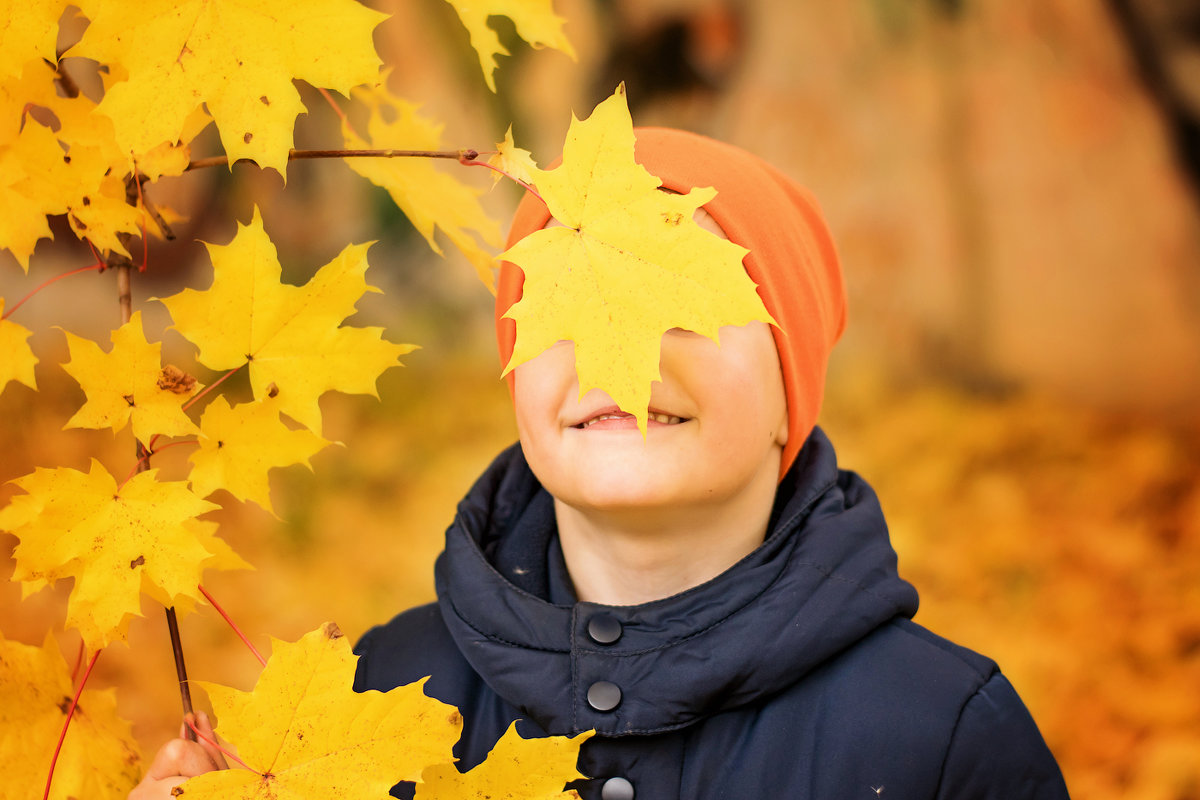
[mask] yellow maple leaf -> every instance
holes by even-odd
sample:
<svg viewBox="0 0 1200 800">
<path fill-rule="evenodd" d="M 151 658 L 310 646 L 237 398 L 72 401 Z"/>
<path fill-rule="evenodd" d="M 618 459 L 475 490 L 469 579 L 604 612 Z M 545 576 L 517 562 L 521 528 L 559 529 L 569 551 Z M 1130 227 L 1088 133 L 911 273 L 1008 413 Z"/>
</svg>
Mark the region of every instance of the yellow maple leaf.
<svg viewBox="0 0 1200 800">
<path fill-rule="evenodd" d="M 452 761 L 452 747 L 463 725 L 457 709 L 423 694 L 424 680 L 385 692 L 356 692 L 352 689 L 357 660 L 337 626 L 330 623 L 290 644 L 273 640 L 273 653 L 251 693 L 203 682 L 218 720 L 217 732 L 236 746 L 240 758 L 252 769 L 213 771 L 189 780 L 180 787 L 182 798 L 224 800 L 306 800 L 310 798 L 387 798 L 390 787 L 400 780 L 418 780 L 427 766 Z"/>
<path fill-rule="evenodd" d="M 222 487 L 241 501 L 249 500 L 274 513 L 270 498 L 268 470 L 293 464 L 311 466 L 308 459 L 330 443 L 307 429 L 291 430 L 281 421 L 278 405 L 270 398 L 231 407 L 223 396 L 218 396 L 207 406 L 201 418 L 199 448 L 189 456 L 192 466 L 190 479 L 193 491 L 205 498 Z"/>
<path fill-rule="evenodd" d="M 530 234 L 500 256 L 518 265 L 525 274 L 523 297 L 505 314 L 516 321 L 516 340 L 506 373 L 561 339 L 573 339 L 581 396 L 594 387 L 605 391 L 624 412 L 634 415 L 644 436 L 652 381 L 658 380 L 661 335 L 673 328 L 687 329 L 717 341 L 721 326 L 741 326 L 755 320 L 774 323 L 741 263 L 746 250 L 701 228 L 693 219 L 696 209 L 715 196 L 715 190 L 694 188 L 685 195 L 659 191 L 660 181 L 633 160 L 635 139 L 622 85 L 584 121 L 572 119 L 560 167 L 533 173 L 535 185 L 560 225 Z"/>
<path fill-rule="evenodd" d="M 551 737 L 524 739 L 517 733 L 515 721 L 493 748 L 485 761 L 466 773 L 459 772 L 453 764 L 437 765 L 427 768 L 416 788 L 414 800 L 555 800 L 580 797 L 574 790 L 564 790 L 565 783 L 586 777 L 576 770 L 580 746 L 594 734 L 588 732 L 572 737 Z"/>
<path fill-rule="evenodd" d="M 37 241 L 52 235 L 45 216 L 65 213 L 75 234 L 92 242 L 98 250 L 130 255 L 121 237 L 128 235 L 141 236 L 143 231 L 158 232 L 144 208 L 127 200 L 126 177 L 134 168 L 128 154 L 119 149 L 111 120 L 92 113 L 96 104 L 83 94 L 74 97 L 60 96 L 55 87 L 55 68 L 40 60 L 28 63 L 19 77 L 0 78 L 0 245 L 11 250 L 25 269 Z M 182 174 L 188 163 L 188 143 L 208 121 L 200 112 L 191 118 L 183 140 L 156 148 L 137 163 L 137 169 L 154 180 L 165 174 Z M 52 115 L 54 129 L 43 123 L 28 109 L 40 109 Z"/>
<path fill-rule="evenodd" d="M 564 19 L 554 13 L 551 0 L 447 0 L 455 9 L 463 25 L 467 28 L 472 46 L 477 52 L 485 79 L 489 88 L 495 93 L 494 74 L 497 68 L 496 55 L 509 55 L 509 51 L 501 44 L 497 32 L 487 24 L 489 17 L 506 15 L 512 22 L 518 36 L 535 48 L 552 47 L 575 59 L 575 51 L 563 31 Z"/>
<path fill-rule="evenodd" d="M 41 800 L 47 774 L 65 716 L 75 692 L 66 662 L 52 635 L 48 633 L 41 648 L 0 638 L 0 795 L 9 800 Z M 86 690 L 82 693 L 57 761 L 51 791 L 50 800 L 125 798 L 140 777 L 140 756 L 128 724 L 117 716 L 115 690 Z"/>
<path fill-rule="evenodd" d="M 17 381 L 33 389 L 37 390 L 34 367 L 38 360 L 34 355 L 27 341 L 32 332 L 18 324 L 2 318 L 5 300 L 0 296 L 0 353 L 5 354 L 0 362 L 0 392 L 4 389 L 10 381 Z"/>
<path fill-rule="evenodd" d="M 158 482 L 155 469 L 138 473 L 122 486 L 94 459 L 88 474 L 69 468 L 39 469 L 12 482 L 28 494 L 16 496 L 0 513 L 0 529 L 8 530 L 20 540 L 14 551 L 14 580 L 21 580 L 25 595 L 65 577 L 76 579 L 68 603 L 66 625 L 79 629 L 89 650 L 96 650 L 115 640 L 124 640 L 129 617 L 139 613 L 139 593 L 148 586 L 154 595 L 174 606 L 176 599 L 197 598 L 202 570 L 215 554 L 204 547 L 205 528 L 194 526 L 196 517 L 218 507 L 194 495 L 183 482 Z"/>
<path fill-rule="evenodd" d="M 188 289 L 163 300 L 181 334 L 199 347 L 199 362 L 215 370 L 231 370 L 248 363 L 250 381 L 255 399 L 275 395 L 279 410 L 315 432 L 321 432 L 320 395 L 329 390 L 376 395 L 375 381 L 382 371 L 399 363 L 399 357 L 415 347 L 382 340 L 380 328 L 339 327 L 341 322 L 355 312 L 356 301 L 367 291 L 379 291 L 365 283 L 367 245 L 352 245 L 318 271 L 304 287 L 283 284 L 277 255 L 256 208 L 250 225 L 241 226 L 229 246 L 207 244 L 215 272 L 211 287 L 203 291 Z"/>
<path fill-rule="evenodd" d="M 91 22 L 79 43 L 68 52 L 125 67 L 129 79 L 110 87 L 97 110 L 112 119 L 121 148 L 140 157 L 162 143 L 179 140 L 187 116 L 204 103 L 216 123 L 230 163 L 244 158 L 285 174 L 295 118 L 305 110 L 293 78 L 347 94 L 353 85 L 376 82 L 380 63 L 373 46 L 372 29 L 387 16 L 351 0 L 294 0 L 283 5 L 275 0 L 146 0 L 133 4 L 123 0 L 81 0 L 78 4 Z"/>
<path fill-rule="evenodd" d="M 435 252 L 444 254 L 435 237 L 435 226 L 466 256 L 490 290 L 493 286 L 493 253 L 503 242 L 499 225 L 486 214 L 479 201 L 480 191 L 439 170 L 430 158 L 347 158 L 347 164 L 356 172 L 387 191 L 393 200 Z M 441 147 L 441 127 L 419 115 L 416 105 L 390 95 L 384 84 L 371 90 L 355 89 L 352 95 L 369 109 L 368 136 L 363 140 L 347 122 L 342 125 L 347 149 L 392 149 L 437 150 Z M 492 250 L 482 248 L 476 238 L 491 246 Z"/>
<path fill-rule="evenodd" d="M 173 367 L 162 367 L 160 354 L 161 342 L 148 343 L 143 332 L 140 311 L 136 311 L 130 320 L 111 334 L 112 350 L 106 353 L 94 342 L 65 331 L 71 360 L 62 366 L 80 385 L 88 399 L 63 427 L 112 428 L 116 433 L 131 421 L 135 439 L 146 444 L 154 434 L 174 436 L 197 434 L 199 430 L 182 409 L 182 404 L 201 387 Z"/>
<path fill-rule="evenodd" d="M 513 179 L 526 184 L 532 184 L 537 166 L 533 159 L 530 151 L 515 146 L 511 124 L 506 132 L 505 140 L 496 144 L 496 153 L 488 159 L 488 164 Z M 503 176 L 498 173 L 494 173 L 494 178 L 497 183 Z"/>
<path fill-rule="evenodd" d="M 0 76 L 20 75 L 26 64 L 34 59 L 53 61 L 57 60 L 56 47 L 59 20 L 69 0 L 0 0 Z"/>
</svg>

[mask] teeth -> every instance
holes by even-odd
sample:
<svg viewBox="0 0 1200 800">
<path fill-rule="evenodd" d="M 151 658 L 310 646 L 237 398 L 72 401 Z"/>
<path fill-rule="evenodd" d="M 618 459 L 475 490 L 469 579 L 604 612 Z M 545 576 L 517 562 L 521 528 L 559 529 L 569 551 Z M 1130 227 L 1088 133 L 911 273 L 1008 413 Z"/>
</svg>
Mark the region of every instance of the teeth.
<svg viewBox="0 0 1200 800">
<path fill-rule="evenodd" d="M 649 413 L 648 418 L 659 423 L 671 425 L 680 423 L 683 418 L 661 413 Z M 623 414 L 605 414 L 589 420 L 577 427 L 586 428 L 598 422 L 611 419 L 622 419 L 629 418 L 629 415 Z"/>
</svg>

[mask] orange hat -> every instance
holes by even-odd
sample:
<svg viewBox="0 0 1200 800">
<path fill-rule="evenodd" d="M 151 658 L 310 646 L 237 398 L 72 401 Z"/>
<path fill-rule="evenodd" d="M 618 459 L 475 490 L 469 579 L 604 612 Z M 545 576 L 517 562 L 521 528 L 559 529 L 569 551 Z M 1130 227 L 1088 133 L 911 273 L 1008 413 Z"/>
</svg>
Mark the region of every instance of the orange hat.
<svg viewBox="0 0 1200 800">
<path fill-rule="evenodd" d="M 661 180 L 664 187 L 684 194 L 694 187 L 715 187 L 718 195 L 704 207 L 732 241 L 750 250 L 743 262 L 768 310 L 780 327 L 772 327 L 785 387 L 789 421 L 789 438 L 782 455 L 780 478 L 786 472 L 816 422 L 822 399 L 828 357 L 845 325 L 845 291 L 837 254 L 816 201 L 808 191 L 759 158 L 733 146 L 692 133 L 672 129 L 636 128 L 636 160 Z M 507 364 L 515 342 L 515 322 L 502 316 L 521 297 L 524 275 L 517 266 L 503 261 L 497 285 L 496 308 L 497 335 L 502 363 Z M 551 217 L 544 203 L 528 193 L 517 208 L 508 239 L 509 246 L 544 226 Z"/>
</svg>

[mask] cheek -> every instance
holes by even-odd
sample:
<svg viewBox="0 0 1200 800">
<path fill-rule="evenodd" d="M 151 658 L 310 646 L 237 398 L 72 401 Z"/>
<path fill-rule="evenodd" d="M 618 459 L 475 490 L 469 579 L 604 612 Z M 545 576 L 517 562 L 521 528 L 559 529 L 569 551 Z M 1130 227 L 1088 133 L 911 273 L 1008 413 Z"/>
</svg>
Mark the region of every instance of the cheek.
<svg viewBox="0 0 1200 800">
<path fill-rule="evenodd" d="M 522 440 L 534 440 L 547 434 L 552 427 L 557 432 L 559 418 L 565 398 L 572 397 L 571 393 L 576 385 L 573 347 L 570 342 L 560 342 L 514 369 L 514 385 L 513 398 L 516 420 Z"/>
</svg>

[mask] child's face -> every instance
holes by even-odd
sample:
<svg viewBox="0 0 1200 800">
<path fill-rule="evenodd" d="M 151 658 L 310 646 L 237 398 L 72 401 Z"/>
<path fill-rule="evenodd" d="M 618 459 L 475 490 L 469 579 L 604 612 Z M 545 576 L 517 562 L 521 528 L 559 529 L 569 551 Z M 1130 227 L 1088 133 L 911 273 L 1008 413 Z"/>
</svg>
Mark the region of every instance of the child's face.
<svg viewBox="0 0 1200 800">
<path fill-rule="evenodd" d="M 751 485 L 775 487 L 782 449 L 787 437 L 787 413 L 784 386 L 774 341 L 768 325 L 756 322 L 744 327 L 725 327 L 720 330 L 721 346 L 704 336 L 675 328 L 663 335 L 660 363 L 662 381 L 653 383 L 647 436 L 644 441 L 633 417 L 618 411 L 609 396 L 595 388 L 579 399 L 573 343 L 563 340 L 515 369 L 514 403 L 523 451 L 535 475 L 555 498 L 577 509 L 611 511 L 643 509 L 698 508 L 731 500 Z"/>
</svg>

